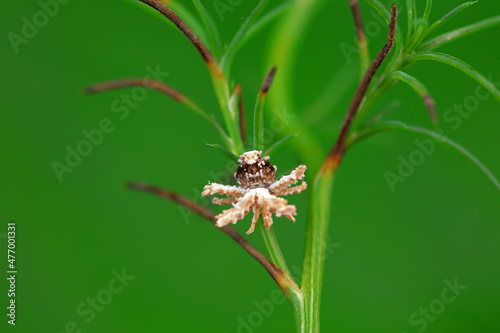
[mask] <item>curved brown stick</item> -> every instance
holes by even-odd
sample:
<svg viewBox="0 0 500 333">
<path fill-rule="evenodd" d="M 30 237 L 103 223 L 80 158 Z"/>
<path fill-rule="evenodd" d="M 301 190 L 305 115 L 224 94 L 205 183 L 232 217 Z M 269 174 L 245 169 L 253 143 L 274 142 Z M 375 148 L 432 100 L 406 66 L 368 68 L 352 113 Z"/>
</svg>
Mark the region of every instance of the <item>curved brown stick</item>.
<svg viewBox="0 0 500 333">
<path fill-rule="evenodd" d="M 281 269 L 272 263 L 261 253 L 256 249 L 235 229 L 230 225 L 217 229 L 219 229 L 230 237 L 263 266 L 273 278 L 283 291 L 290 287 L 291 281 Z M 215 225 L 216 221 L 215 215 L 209 210 L 199 205 L 187 198 L 171 191 L 145 183 L 139 182 L 131 182 L 127 184 L 129 189 L 136 190 L 153 194 L 167 200 L 172 201 L 192 211 L 209 221 Z"/>
<path fill-rule="evenodd" d="M 397 9 L 395 5 L 392 6 L 390 25 L 389 23 L 388 42 L 377 55 L 365 73 L 354 94 L 343 122 L 339 136 L 334 146 L 328 155 L 322 167 L 322 172 L 334 169 L 338 166 L 345 152 L 345 145 L 346 139 L 353 121 L 364 98 L 371 82 L 373 78 L 394 45 L 397 16 Z"/>
<path fill-rule="evenodd" d="M 181 32 L 186 36 L 197 49 L 207 63 L 211 63 L 214 62 L 214 57 L 198 37 L 186 23 L 172 10 L 164 4 L 157 0 L 138 0 L 141 2 L 153 8 L 159 12 L 167 18 L 178 27 Z"/>
<path fill-rule="evenodd" d="M 180 102 L 184 101 L 184 95 L 176 90 L 172 88 L 161 82 L 152 79 L 140 78 L 131 78 L 127 79 L 117 80 L 103 82 L 92 85 L 86 88 L 84 92 L 91 94 L 103 92 L 126 87 L 131 87 L 140 86 L 156 90 Z"/>
</svg>

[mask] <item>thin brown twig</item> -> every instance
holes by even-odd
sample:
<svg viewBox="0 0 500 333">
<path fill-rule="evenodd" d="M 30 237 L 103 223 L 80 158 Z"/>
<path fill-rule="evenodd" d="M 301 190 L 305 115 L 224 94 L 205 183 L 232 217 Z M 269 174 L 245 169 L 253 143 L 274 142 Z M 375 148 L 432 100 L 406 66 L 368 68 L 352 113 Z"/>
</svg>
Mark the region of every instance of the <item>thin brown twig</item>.
<svg viewBox="0 0 500 333">
<path fill-rule="evenodd" d="M 264 142 L 263 138 L 264 130 L 264 106 L 267 94 L 271 86 L 275 76 L 276 72 L 276 67 L 273 67 L 268 73 L 265 78 L 262 84 L 259 92 L 257 97 L 254 114 L 254 122 L 253 129 L 254 145 L 255 149 L 264 151 Z"/>
<path fill-rule="evenodd" d="M 210 52 L 193 31 L 176 13 L 164 4 L 157 0 L 138 0 L 141 2 L 153 8 L 159 12 L 167 18 L 178 27 L 181 32 L 186 36 L 197 49 L 207 63 L 211 63 L 215 61 L 213 56 Z"/>
<path fill-rule="evenodd" d="M 370 84 L 374 76 L 394 45 L 397 16 L 397 10 L 396 5 L 392 5 L 391 18 L 389 26 L 388 41 L 387 43 L 377 55 L 365 73 L 357 88 L 349 106 L 338 138 L 334 146 L 328 155 L 323 165 L 323 171 L 335 169 L 341 161 L 345 151 L 345 143 L 351 126 L 353 121 L 366 94 Z"/>
<path fill-rule="evenodd" d="M 262 84 L 260 92 L 262 93 L 260 94 L 267 94 L 271 86 L 275 76 L 277 68 L 275 67 L 273 67 L 269 72 L 265 78 Z"/>
<path fill-rule="evenodd" d="M 238 98 L 239 123 L 241 137 L 244 147 L 246 147 L 246 120 L 244 108 L 244 105 L 242 97 L 242 89 L 241 87 L 238 83 L 235 87 L 235 90 L 237 94 Z"/>
<path fill-rule="evenodd" d="M 368 47 L 362 19 L 360 10 L 358 0 L 349 0 L 349 4 L 351 8 L 352 13 L 355 24 L 359 48 L 360 52 L 360 59 L 363 65 L 362 68 L 367 69 L 369 62 Z"/>
<path fill-rule="evenodd" d="M 234 240 L 238 244 L 264 267 L 284 292 L 288 288 L 292 282 L 281 269 L 271 262 L 261 253 L 256 249 L 235 229 L 230 225 L 217 229 L 219 229 Z M 145 183 L 141 182 L 131 182 L 127 184 L 129 189 L 140 191 L 153 194 L 167 200 L 172 201 L 192 211 L 209 221 L 215 225 L 216 221 L 215 215 L 210 210 L 199 205 L 187 198 L 169 190 Z"/>
<path fill-rule="evenodd" d="M 85 89 L 85 92 L 91 94 L 103 92 L 126 87 L 131 87 L 140 86 L 156 90 L 180 102 L 184 100 L 184 95 L 181 93 L 161 82 L 152 79 L 142 78 L 129 78 L 127 79 L 115 80 L 98 83 L 90 86 Z"/>
</svg>

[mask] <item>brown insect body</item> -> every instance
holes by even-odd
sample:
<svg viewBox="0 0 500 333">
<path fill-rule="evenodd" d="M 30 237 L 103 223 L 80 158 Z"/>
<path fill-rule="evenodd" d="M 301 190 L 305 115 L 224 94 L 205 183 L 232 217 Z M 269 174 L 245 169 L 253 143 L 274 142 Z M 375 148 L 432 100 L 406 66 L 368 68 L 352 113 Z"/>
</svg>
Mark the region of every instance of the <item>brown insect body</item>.
<svg viewBox="0 0 500 333">
<path fill-rule="evenodd" d="M 254 163 L 242 162 L 239 166 L 235 175 L 236 178 L 239 184 L 242 188 L 266 188 L 270 186 L 275 182 L 276 176 L 276 167 L 266 160 L 261 158 Z"/>
</svg>

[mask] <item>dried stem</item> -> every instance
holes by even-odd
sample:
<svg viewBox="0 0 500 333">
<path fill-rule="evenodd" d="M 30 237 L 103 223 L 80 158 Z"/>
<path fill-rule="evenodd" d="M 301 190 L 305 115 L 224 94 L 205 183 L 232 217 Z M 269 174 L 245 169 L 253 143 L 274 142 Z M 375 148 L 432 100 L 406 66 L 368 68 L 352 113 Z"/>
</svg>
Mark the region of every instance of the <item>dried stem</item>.
<svg viewBox="0 0 500 333">
<path fill-rule="evenodd" d="M 351 125 L 366 94 L 370 84 L 374 76 L 394 45 L 397 16 L 397 9 L 395 5 L 392 6 L 390 25 L 389 25 L 388 42 L 377 55 L 367 70 L 357 88 L 349 106 L 341 128 L 341 131 L 335 145 L 330 152 L 325 161 L 322 168 L 323 172 L 334 169 L 338 166 L 345 152 L 345 144 Z"/>
<path fill-rule="evenodd" d="M 278 267 L 272 263 L 261 253 L 256 249 L 235 229 L 231 226 L 226 226 L 219 229 L 234 240 L 238 244 L 264 267 L 288 297 L 290 296 L 290 289 L 298 288 L 294 282 Z M 145 192 L 155 195 L 167 200 L 172 201 L 192 211 L 209 221 L 215 225 L 216 221 L 215 215 L 209 210 L 197 204 L 191 200 L 172 191 L 142 182 L 131 182 L 127 184 L 129 189 Z"/>
<path fill-rule="evenodd" d="M 269 72 L 266 77 L 261 87 L 260 94 L 267 94 L 271 86 L 275 76 L 277 68 L 275 67 L 273 67 Z"/>
<path fill-rule="evenodd" d="M 178 102 L 189 108 L 209 121 L 219 132 L 227 144 L 231 142 L 226 133 L 220 125 L 215 117 L 189 98 L 183 94 L 163 83 L 152 79 L 142 78 L 130 78 L 128 79 L 117 80 L 98 83 L 85 88 L 85 92 L 91 94 L 99 93 L 126 87 L 135 87 L 139 86 L 155 90 L 164 94 L 172 98 Z"/>
<path fill-rule="evenodd" d="M 167 18 L 178 27 L 181 32 L 185 35 L 198 50 L 204 59 L 207 63 L 211 63 L 215 61 L 213 56 L 210 52 L 188 25 L 172 10 L 164 4 L 157 0 L 138 0 L 141 2 L 153 8 L 159 12 Z"/>
<path fill-rule="evenodd" d="M 103 92 L 126 87 L 133 87 L 140 86 L 156 90 L 176 100 L 177 101 L 182 102 L 185 98 L 183 94 L 170 87 L 163 83 L 152 79 L 140 78 L 130 78 L 128 79 L 116 80 L 103 82 L 92 85 L 86 88 L 84 92 L 91 94 Z"/>
<path fill-rule="evenodd" d="M 238 98 L 239 121 L 240 131 L 241 138 L 244 146 L 245 148 L 246 146 L 246 120 L 243 101 L 242 96 L 242 90 L 240 85 L 236 85 L 235 88 Z"/>
<path fill-rule="evenodd" d="M 362 20 L 361 13 L 359 7 L 358 0 L 349 0 L 349 4 L 351 8 L 352 13 L 355 24 L 357 36 L 360 55 L 361 69 L 361 74 L 364 74 L 369 65 L 369 57 L 368 46 Z"/>
</svg>

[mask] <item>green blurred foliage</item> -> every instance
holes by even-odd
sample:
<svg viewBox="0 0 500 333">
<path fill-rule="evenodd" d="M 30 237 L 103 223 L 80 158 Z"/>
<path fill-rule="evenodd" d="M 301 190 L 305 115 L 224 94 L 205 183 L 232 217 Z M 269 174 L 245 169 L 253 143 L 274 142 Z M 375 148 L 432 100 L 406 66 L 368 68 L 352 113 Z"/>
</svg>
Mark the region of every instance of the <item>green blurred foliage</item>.
<svg viewBox="0 0 500 333">
<path fill-rule="evenodd" d="M 7 221 L 17 220 L 17 327 L 6 325 L 5 255 L 1 262 L 2 332 L 74 332 L 73 321 L 82 332 L 138 331 L 191 332 L 293 332 L 293 317 L 288 303 L 276 298 L 274 281 L 242 249 L 207 222 L 157 198 L 125 190 L 125 181 L 141 180 L 164 186 L 201 202 L 199 195 L 207 181 L 230 179 L 233 170 L 227 169 L 229 161 L 205 144 L 221 142 L 216 132 L 198 117 L 162 95 L 150 91 L 122 120 L 114 110 L 129 89 L 86 97 L 82 92 L 87 85 L 108 79 L 146 76 L 148 66 L 169 73 L 163 80 L 220 116 L 208 73 L 197 52 L 182 35 L 162 21 L 123 1 L 69 1 L 15 53 L 7 36 L 11 31 L 20 35 L 24 16 L 30 21 L 41 9 L 39 2 L 3 2 L 0 6 L 2 88 L 1 93 L 0 143 L 3 161 L 0 176 L 0 237 L 7 232 Z M 417 148 L 412 135 L 396 132 L 371 138 L 350 150 L 338 172 L 334 191 L 331 236 L 333 252 L 327 260 L 322 301 L 322 327 L 325 332 L 418 332 L 424 324 L 411 325 L 408 317 L 440 299 L 445 279 L 467 285 L 467 289 L 419 332 L 499 331 L 500 216 L 498 191 L 476 168 L 449 149 L 440 146 L 392 193 L 383 175 L 387 171 L 397 172 L 399 155 L 406 158 Z M 294 78 L 295 104 L 306 111 L 335 74 L 342 71 L 346 84 L 339 103 L 319 119 L 309 119 L 307 113 L 299 115 L 321 139 L 325 153 L 332 144 L 358 79 L 357 56 L 346 59 L 339 46 L 343 41 L 353 45 L 355 36 L 348 1 L 324 2 L 303 42 Z M 499 177 L 500 158 L 498 153 L 500 106 L 491 96 L 455 129 L 442 118 L 445 112 L 474 94 L 478 84 L 454 69 L 436 63 L 424 62 L 412 66 L 409 72 L 423 81 L 436 99 L 443 131 L 481 159 Z M 233 78 L 242 85 L 246 109 L 250 111 L 263 76 L 271 64 L 266 63 L 271 25 L 241 50 L 234 63 Z M 442 50 L 461 58 L 498 82 L 498 27 L 445 46 Z M 289 199 L 298 206 L 299 215 L 296 224 L 282 218 L 275 221 L 276 232 L 291 268 L 301 266 L 307 194 Z M 406 85 L 399 84 L 388 91 L 374 107 L 379 109 L 396 99 L 400 104 L 388 117 L 430 128 L 427 113 L 418 97 Z M 60 183 L 52 167 L 54 161 L 65 163 L 67 145 L 74 149 L 85 137 L 82 131 L 96 129 L 104 117 L 111 120 L 114 128 Z M 226 44 L 253 7 L 251 1 L 244 1 L 220 17 L 209 0 L 203 4 L 212 13 Z M 500 3 L 482 0 L 445 26 L 442 32 L 500 13 Z M 281 173 L 291 170 L 299 162 L 291 149 L 282 149 L 271 159 Z M 135 277 L 117 294 L 108 292 L 115 273 L 123 270 Z M 435 1 L 431 19 L 438 19 L 459 1 Z M 386 27 L 370 40 L 372 57 L 385 42 Z M 259 250 L 266 251 L 258 232 L 247 237 Z M 366 24 L 377 21 L 363 2 L 361 8 Z M 96 297 L 107 304 L 90 311 L 89 301 Z M 242 232 L 248 228 L 249 218 L 235 226 Z M 6 238 L 0 238 L 1 252 L 6 251 Z M 417 0 L 420 16 L 425 3 Z M 401 27 L 405 28 L 405 15 L 401 15 Z"/>
</svg>

